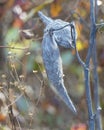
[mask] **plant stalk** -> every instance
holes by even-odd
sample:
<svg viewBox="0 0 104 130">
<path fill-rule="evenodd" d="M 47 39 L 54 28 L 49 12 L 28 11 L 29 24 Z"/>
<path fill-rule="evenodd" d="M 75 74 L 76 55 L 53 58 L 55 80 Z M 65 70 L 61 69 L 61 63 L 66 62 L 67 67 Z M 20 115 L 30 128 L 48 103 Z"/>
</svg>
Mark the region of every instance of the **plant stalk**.
<svg viewBox="0 0 104 130">
<path fill-rule="evenodd" d="M 93 69 L 93 78 L 94 92 L 94 98 L 95 112 L 95 124 L 96 130 L 102 130 L 101 116 L 100 111 L 101 109 L 99 99 L 99 80 L 97 70 L 97 56 L 96 41 L 96 37 L 94 40 L 94 46 L 92 54 L 92 60 L 94 68 Z M 97 0 L 95 0 L 95 20 L 97 20 L 98 12 L 97 4 Z M 97 30 L 97 27 L 96 28 Z"/>
<path fill-rule="evenodd" d="M 91 23 L 90 27 L 91 25 L 90 29 L 91 27 L 90 32 L 90 40 L 88 52 L 86 58 L 86 62 L 85 60 L 86 67 L 84 69 L 85 82 L 86 94 L 86 98 L 88 109 L 89 126 L 89 130 L 95 130 L 95 122 L 92 106 L 91 93 L 90 82 L 90 78 L 89 67 L 90 61 L 92 54 L 95 42 L 94 41 L 94 40 L 96 36 L 96 31 L 95 16 L 95 0 L 90 0 L 90 19 Z"/>
<path fill-rule="evenodd" d="M 93 78 L 94 92 L 94 98 L 95 112 L 95 122 L 96 130 L 102 130 L 101 118 L 100 111 L 101 109 L 99 99 L 99 87 L 98 89 L 99 85 L 99 82 L 97 70 L 97 57 L 96 50 L 96 46 L 95 44 L 93 51 L 92 59 L 94 67 L 93 70 Z"/>
</svg>

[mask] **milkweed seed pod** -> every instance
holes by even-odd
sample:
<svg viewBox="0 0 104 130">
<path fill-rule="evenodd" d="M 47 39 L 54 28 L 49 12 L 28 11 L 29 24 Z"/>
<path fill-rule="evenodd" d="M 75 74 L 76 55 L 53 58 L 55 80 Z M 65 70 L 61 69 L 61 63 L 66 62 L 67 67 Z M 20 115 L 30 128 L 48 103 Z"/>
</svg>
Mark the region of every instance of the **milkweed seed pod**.
<svg viewBox="0 0 104 130">
<path fill-rule="evenodd" d="M 47 17 L 41 12 L 39 11 L 38 13 L 41 19 L 46 26 L 49 31 L 51 29 L 53 31 L 55 40 L 57 43 L 57 44 L 66 48 L 75 48 L 74 41 L 74 36 L 76 41 L 77 38 L 77 34 L 75 28 L 75 24 L 74 22 L 68 23 L 70 22 L 66 22 L 64 21 L 59 19 L 55 20 L 51 19 L 52 18 Z"/>
<path fill-rule="evenodd" d="M 53 89 L 60 97 L 73 112 L 76 113 L 76 110 L 69 96 L 68 95 L 67 91 L 64 84 L 63 77 L 62 61 L 61 59 L 59 50 L 58 45 L 63 45 L 64 42 L 66 47 L 67 44 L 68 46 L 67 42 L 68 42 L 68 38 L 66 38 L 67 40 L 65 41 L 63 40 L 60 44 L 58 40 L 57 42 L 56 36 L 58 35 L 59 37 L 60 33 L 58 34 L 58 30 L 56 35 L 55 33 L 54 35 L 53 29 L 55 26 L 55 28 L 57 27 L 58 28 L 55 23 L 53 27 L 54 20 L 48 19 L 49 18 L 45 16 L 40 12 L 39 11 L 39 15 L 42 21 L 45 23 L 46 27 L 44 31 L 44 34 L 42 44 L 42 54 L 43 60 L 47 75 Z M 64 25 L 67 22 L 63 22 Z M 62 20 L 57 20 L 60 21 L 62 22 Z M 64 38 L 66 37 L 65 35 Z"/>
</svg>

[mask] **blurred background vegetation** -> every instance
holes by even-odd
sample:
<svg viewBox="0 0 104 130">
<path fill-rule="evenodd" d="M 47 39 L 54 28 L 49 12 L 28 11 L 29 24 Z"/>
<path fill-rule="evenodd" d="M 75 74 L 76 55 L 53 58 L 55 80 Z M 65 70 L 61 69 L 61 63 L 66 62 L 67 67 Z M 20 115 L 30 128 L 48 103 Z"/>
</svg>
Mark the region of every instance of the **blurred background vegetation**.
<svg viewBox="0 0 104 130">
<path fill-rule="evenodd" d="M 90 27 L 90 5 L 89 1 L 85 0 L 21 0 L 0 0 L 0 130 L 59 130 L 87 130 L 88 120 L 87 113 L 87 109 L 85 96 L 84 79 L 83 71 L 75 56 L 75 51 L 67 49 L 60 48 L 63 62 L 64 75 L 65 84 L 69 94 L 71 97 L 78 111 L 78 115 L 74 115 L 60 99 L 53 92 L 50 88 L 47 79 L 42 59 L 41 52 L 41 45 L 43 33 L 44 26 L 38 17 L 37 13 L 40 9 L 46 15 L 54 19 L 58 18 L 67 21 L 75 21 L 78 35 L 77 43 L 77 48 L 83 60 L 85 59 L 89 43 Z M 99 94 L 101 103 L 102 111 L 102 124 L 104 124 L 104 77 L 104 38 L 103 34 L 104 28 L 100 28 L 97 33 L 97 43 L 98 63 L 98 67 L 97 69 L 99 77 Z M 104 22 L 104 0 L 98 0 L 98 7 L 97 22 Z M 92 100 L 93 98 L 93 82 L 91 79 L 91 86 Z M 93 66 L 91 62 L 90 69 L 93 70 Z"/>
</svg>

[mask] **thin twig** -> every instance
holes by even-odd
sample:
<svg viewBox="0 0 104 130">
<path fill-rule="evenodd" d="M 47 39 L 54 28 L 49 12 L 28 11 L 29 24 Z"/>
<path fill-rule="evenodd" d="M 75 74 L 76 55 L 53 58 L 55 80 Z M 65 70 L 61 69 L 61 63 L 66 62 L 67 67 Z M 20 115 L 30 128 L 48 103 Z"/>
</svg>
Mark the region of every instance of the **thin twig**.
<svg viewBox="0 0 104 130">
<path fill-rule="evenodd" d="M 100 28 L 104 27 L 104 23 L 98 23 L 97 25 L 96 23 L 96 28 Z"/>
<path fill-rule="evenodd" d="M 84 68 L 86 68 L 86 64 L 84 63 L 80 57 L 80 56 L 77 49 L 77 48 L 75 43 L 75 50 L 77 58 L 79 62 L 82 66 Z"/>
<path fill-rule="evenodd" d="M 21 126 L 18 119 L 16 118 L 18 117 L 15 117 L 19 128 L 19 130 L 22 130 Z"/>
<path fill-rule="evenodd" d="M 19 48 L 7 46 L 0 46 L 0 48 L 8 48 L 13 49 L 26 50 L 30 48 L 26 47 L 28 48 Z"/>
<path fill-rule="evenodd" d="M 8 108 L 17 102 L 24 94 L 23 92 L 22 94 L 17 97 L 13 102 L 10 102 L 12 103 L 8 105 L 7 108 Z"/>
</svg>

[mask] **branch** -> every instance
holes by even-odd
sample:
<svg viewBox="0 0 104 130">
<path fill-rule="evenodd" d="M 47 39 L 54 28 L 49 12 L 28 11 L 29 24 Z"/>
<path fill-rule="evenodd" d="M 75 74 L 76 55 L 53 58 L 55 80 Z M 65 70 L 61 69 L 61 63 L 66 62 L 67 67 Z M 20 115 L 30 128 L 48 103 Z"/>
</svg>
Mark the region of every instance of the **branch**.
<svg viewBox="0 0 104 130">
<path fill-rule="evenodd" d="M 96 27 L 97 29 L 100 28 L 104 27 L 104 23 L 99 23 L 95 25 L 97 26 Z"/>
<path fill-rule="evenodd" d="M 77 58 L 79 62 L 82 66 L 84 68 L 86 68 L 86 65 L 85 64 L 80 57 L 80 56 L 76 47 L 76 43 L 75 46 L 75 50 Z"/>
<path fill-rule="evenodd" d="M 88 52 L 86 60 L 86 63 L 84 63 L 80 57 L 77 49 L 76 46 L 75 31 L 75 29 L 73 29 L 74 33 L 74 35 L 72 35 L 74 39 L 73 42 L 74 40 L 74 44 L 77 58 L 79 62 L 82 66 L 84 70 L 85 82 L 86 94 L 86 98 L 88 109 L 89 123 L 89 130 L 94 130 L 94 115 L 92 109 L 92 103 L 91 98 L 90 85 L 89 70 L 89 64 L 91 56 L 91 51 L 92 53 L 91 49 L 92 50 L 91 46 L 92 48 L 91 44 L 92 46 L 92 39 L 91 40 Z M 91 30 L 91 35 L 93 32 L 92 33 L 93 29 L 93 27 Z M 73 25 L 72 27 L 74 28 Z M 92 38 L 92 34 L 91 37 Z"/>
<path fill-rule="evenodd" d="M 88 52 L 86 57 L 86 61 L 85 63 L 87 67 L 88 68 L 89 68 L 90 61 L 92 54 L 93 48 L 95 43 L 94 41 L 96 34 L 95 18 L 95 0 L 90 0 L 90 19 L 91 23 L 90 38 L 90 42 Z M 94 116 L 92 106 L 91 96 L 90 83 L 90 77 L 89 70 L 87 69 L 84 69 L 85 82 L 86 94 L 86 98 L 88 109 L 89 124 L 89 130 L 93 130 L 95 129 Z"/>
<path fill-rule="evenodd" d="M 25 50 L 30 48 L 26 47 L 28 48 L 19 48 L 7 46 L 0 46 L 0 48 L 5 48 L 14 49 Z"/>
<path fill-rule="evenodd" d="M 96 116 L 95 117 L 95 122 L 96 120 L 95 126 L 97 130 L 102 130 L 101 116 L 100 111 L 101 109 L 99 99 L 99 87 L 98 89 L 99 85 L 99 82 L 97 70 L 97 56 L 96 43 L 96 39 L 94 39 L 94 45 L 92 57 L 93 65 L 94 65 L 93 72 L 93 77 L 94 91 L 94 101 L 95 109 L 96 113 L 95 111 Z M 98 13 L 97 0 L 95 0 L 95 20 L 97 20 Z M 102 26 L 104 26 L 104 24 L 103 22 L 103 25 L 101 24 L 100 23 L 101 26 L 102 28 Z M 95 27 L 100 27 L 99 25 Z"/>
<path fill-rule="evenodd" d="M 91 38 L 90 43 L 90 44 L 86 59 L 86 60 L 85 64 L 80 57 L 78 51 L 76 47 L 76 42 L 75 35 L 72 36 L 74 36 L 74 44 L 77 58 L 79 62 L 82 66 L 84 70 L 85 82 L 86 94 L 86 98 L 88 109 L 89 124 L 89 130 L 94 130 L 94 116 L 92 108 L 91 94 L 90 90 L 91 92 L 90 87 L 90 82 L 89 69 L 89 65 L 90 59 L 92 54 L 91 54 L 93 46 L 92 48 L 93 43 L 92 45 L 93 42 L 92 41 L 93 39 L 92 38 L 93 28 L 91 28 L 91 35 L 90 40 Z M 75 28 L 74 30 L 74 34 L 75 34 Z"/>
<path fill-rule="evenodd" d="M 96 46 L 95 44 L 93 51 L 92 59 L 94 67 L 93 70 L 93 77 L 94 91 L 94 98 L 95 112 L 96 116 L 95 117 L 96 121 L 95 119 L 96 123 L 95 125 L 97 129 L 98 130 L 102 130 L 101 118 L 100 113 L 101 109 L 99 99 L 99 90 L 98 85 L 99 87 L 99 81 L 97 71 L 97 57 L 96 50 Z"/>
</svg>

